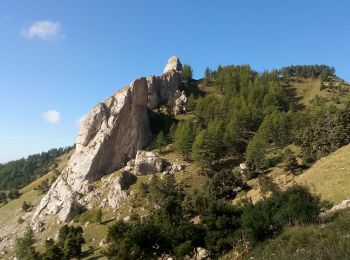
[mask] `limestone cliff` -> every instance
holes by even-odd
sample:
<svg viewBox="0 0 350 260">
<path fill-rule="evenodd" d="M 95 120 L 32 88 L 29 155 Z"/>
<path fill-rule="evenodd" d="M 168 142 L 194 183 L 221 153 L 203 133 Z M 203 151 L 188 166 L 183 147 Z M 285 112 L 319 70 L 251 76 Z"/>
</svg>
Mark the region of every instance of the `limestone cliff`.
<svg viewBox="0 0 350 260">
<path fill-rule="evenodd" d="M 82 197 L 92 191 L 90 183 L 124 166 L 126 162 L 135 157 L 137 150 L 144 148 L 151 140 L 152 136 L 148 114 L 147 110 L 157 108 L 169 98 L 174 96 L 181 84 L 181 73 L 182 65 L 177 57 L 170 57 L 162 75 L 137 79 L 124 88 L 118 91 L 102 103 L 97 104 L 87 115 L 82 124 L 76 143 L 76 149 L 67 166 L 41 201 L 33 216 L 32 223 L 33 228 L 38 230 L 43 223 L 45 215 L 56 214 L 61 222 L 69 221 L 75 215 L 88 206 Z"/>
</svg>

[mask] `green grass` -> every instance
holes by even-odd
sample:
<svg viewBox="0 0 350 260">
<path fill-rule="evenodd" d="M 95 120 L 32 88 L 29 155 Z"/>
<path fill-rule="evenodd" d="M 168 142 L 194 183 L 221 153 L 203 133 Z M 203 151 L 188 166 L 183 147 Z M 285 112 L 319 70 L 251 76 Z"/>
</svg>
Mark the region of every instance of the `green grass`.
<svg viewBox="0 0 350 260">
<path fill-rule="evenodd" d="M 335 104 L 338 106 L 342 106 L 345 102 L 349 101 L 349 96 L 350 86 L 346 83 L 339 79 L 340 78 L 333 77 L 333 81 L 338 82 L 343 90 L 335 89 L 330 89 L 328 88 L 321 90 L 321 79 L 298 79 L 294 78 L 289 82 L 292 87 L 295 88 L 297 97 L 299 97 L 301 104 L 308 105 L 312 99 L 316 97 L 316 95 L 320 97 L 324 102 L 330 104 L 330 103 Z"/>
<path fill-rule="evenodd" d="M 346 199 L 350 199 L 350 159 L 350 144 L 341 148 L 316 162 L 313 166 L 304 173 L 296 177 L 295 180 L 298 183 L 307 185 L 313 192 L 321 196 L 321 198 L 332 202 L 336 204 Z"/>
<path fill-rule="evenodd" d="M 328 223 L 290 227 L 286 228 L 277 238 L 261 243 L 243 258 L 246 259 L 287 259 L 335 259 L 350 259 L 350 210 L 346 210 L 344 211 L 338 212 L 332 221 Z"/>
</svg>

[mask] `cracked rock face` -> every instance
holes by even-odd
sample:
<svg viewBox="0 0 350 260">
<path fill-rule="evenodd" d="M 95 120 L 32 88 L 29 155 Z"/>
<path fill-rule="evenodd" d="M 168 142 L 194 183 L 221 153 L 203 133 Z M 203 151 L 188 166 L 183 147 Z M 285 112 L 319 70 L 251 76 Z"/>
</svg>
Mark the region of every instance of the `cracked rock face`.
<svg viewBox="0 0 350 260">
<path fill-rule="evenodd" d="M 84 118 L 76 143 L 76 149 L 61 175 L 52 186 L 47 194 L 43 197 L 32 218 L 32 226 L 34 230 L 47 214 L 57 215 L 61 222 L 69 221 L 86 207 L 80 198 L 91 191 L 90 183 L 101 178 L 105 175 L 123 167 L 127 161 L 134 158 L 138 150 L 148 145 L 152 137 L 147 109 L 153 109 L 167 101 L 169 97 L 173 97 L 181 85 L 181 72 L 182 66 L 178 58 L 171 56 L 162 75 L 157 77 L 153 76 L 147 79 L 143 77 L 136 80 L 124 88 L 118 91 L 106 100 L 96 105 Z"/>
</svg>

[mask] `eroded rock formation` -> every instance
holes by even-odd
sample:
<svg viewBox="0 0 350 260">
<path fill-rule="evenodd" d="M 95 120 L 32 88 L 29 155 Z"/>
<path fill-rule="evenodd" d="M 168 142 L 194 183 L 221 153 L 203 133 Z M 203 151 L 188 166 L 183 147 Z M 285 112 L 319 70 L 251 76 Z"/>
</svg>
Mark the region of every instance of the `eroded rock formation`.
<svg viewBox="0 0 350 260">
<path fill-rule="evenodd" d="M 41 225 L 45 215 L 53 214 L 58 216 L 59 220 L 63 222 L 68 221 L 87 206 L 85 200 L 80 199 L 92 190 L 90 183 L 113 171 L 121 168 L 131 159 L 135 158 L 137 150 L 144 148 L 151 140 L 152 136 L 147 109 L 155 109 L 175 95 L 181 84 L 181 73 L 182 65 L 177 57 L 171 57 L 161 76 L 143 77 L 136 80 L 124 88 L 118 91 L 102 103 L 97 104 L 88 114 L 83 121 L 76 143 L 76 149 L 64 170 L 41 201 L 33 216 L 32 225 L 34 229 Z"/>
</svg>

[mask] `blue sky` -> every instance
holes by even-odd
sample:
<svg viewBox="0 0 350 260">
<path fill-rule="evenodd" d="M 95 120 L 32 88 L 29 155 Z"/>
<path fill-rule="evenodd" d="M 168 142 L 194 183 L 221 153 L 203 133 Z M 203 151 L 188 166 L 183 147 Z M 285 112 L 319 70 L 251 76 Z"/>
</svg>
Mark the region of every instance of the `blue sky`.
<svg viewBox="0 0 350 260">
<path fill-rule="evenodd" d="M 218 64 L 249 64 L 258 71 L 294 64 L 327 64 L 335 67 L 339 76 L 350 81 L 349 63 L 350 59 L 350 21 L 349 16 L 350 2 L 346 0 L 284 0 L 241 0 L 199 1 L 130 0 L 126 1 L 92 0 L 62 0 L 58 1 L 38 0 L 5 0 L 0 2 L 0 163 L 52 148 L 73 144 L 78 130 L 77 121 L 95 105 L 137 77 L 161 73 L 169 56 L 175 55 L 193 67 L 195 77 L 201 77 L 206 66 L 216 68 Z"/>
</svg>

